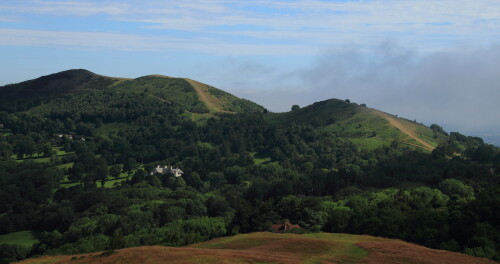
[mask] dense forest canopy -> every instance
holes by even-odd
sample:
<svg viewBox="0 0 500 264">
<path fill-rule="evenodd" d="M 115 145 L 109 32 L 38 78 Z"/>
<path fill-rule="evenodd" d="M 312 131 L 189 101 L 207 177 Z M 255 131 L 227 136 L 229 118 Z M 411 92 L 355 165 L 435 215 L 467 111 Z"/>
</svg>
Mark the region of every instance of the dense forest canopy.
<svg viewBox="0 0 500 264">
<path fill-rule="evenodd" d="M 375 148 L 363 148 L 348 138 L 351 132 L 338 128 L 324 129 L 327 125 L 338 123 L 341 117 L 335 111 L 327 112 L 328 120 L 313 108 L 294 107 L 292 115 L 278 116 L 243 100 L 226 107 L 237 111 L 215 111 L 205 102 L 199 101 L 187 82 L 180 80 L 169 81 L 165 86 L 138 87 L 126 82 L 116 83 L 95 76 L 89 79 L 95 87 L 79 83 L 80 91 L 45 98 L 24 96 L 17 102 L 2 103 L 0 120 L 0 234 L 8 234 L 28 230 L 35 232 L 37 242 L 30 246 L 7 243 L 0 245 L 1 261 L 6 262 L 42 254 L 78 253 L 154 244 L 179 246 L 233 234 L 269 230 L 271 225 L 288 220 L 303 227 L 303 232 L 342 232 L 398 238 L 431 247 L 500 260 L 500 150 L 476 137 L 470 137 L 454 132 L 449 134 L 436 124 L 430 128 L 440 143 L 432 152 L 404 144 L 397 140 Z M 182 178 L 166 174 L 150 174 L 157 165 L 169 165 L 183 170 Z M 227 94 L 212 87 L 206 91 L 229 98 Z M 343 102 L 342 108 L 353 110 L 350 102 Z M 173 97 L 165 89 L 176 90 Z M 11 86 L 0 90 L 13 92 Z M 316 106 L 328 107 L 328 102 Z M 348 124 L 354 127 L 365 124 Z"/>
</svg>

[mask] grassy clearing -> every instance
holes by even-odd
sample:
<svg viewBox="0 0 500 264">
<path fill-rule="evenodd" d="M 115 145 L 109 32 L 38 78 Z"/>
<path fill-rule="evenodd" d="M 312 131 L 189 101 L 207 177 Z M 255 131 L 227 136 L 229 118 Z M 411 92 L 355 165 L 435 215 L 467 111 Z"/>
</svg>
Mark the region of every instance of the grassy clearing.
<svg viewBox="0 0 500 264">
<path fill-rule="evenodd" d="M 74 163 L 75 162 L 71 162 L 69 163 L 61 164 L 56 166 L 57 168 L 64 169 L 68 169 L 72 167 Z"/>
<path fill-rule="evenodd" d="M 377 138 L 349 138 L 349 142 L 350 141 L 357 146 L 362 149 L 367 150 L 374 150 L 380 147 L 385 146 L 389 146 L 391 142 Z"/>
<path fill-rule="evenodd" d="M 250 153 L 253 159 L 255 164 L 257 165 L 264 164 L 270 162 L 271 162 L 271 158 L 262 156 L 259 156 L 257 152 L 254 152 Z"/>
<path fill-rule="evenodd" d="M 32 231 L 28 230 L 24 230 L 26 231 L 22 231 L 10 233 L 2 235 L 0 235 L 0 244 L 16 244 L 24 246 L 31 246 L 36 243 L 38 243 L 37 234 L 38 236 L 37 232 Z"/>
<path fill-rule="evenodd" d="M 122 174 L 125 175 L 119 178 L 106 180 L 104 186 L 104 188 L 112 188 L 116 185 L 114 184 L 120 183 L 128 179 L 129 178 L 127 174 Z M 99 182 L 98 185 L 98 186 L 102 186 Z"/>
<path fill-rule="evenodd" d="M 11 156 L 12 158 L 16 160 L 16 162 L 22 162 L 28 160 L 30 160 L 39 163 L 47 163 L 51 161 L 51 157 L 44 156 L 41 154 L 35 154 L 31 156 L 23 156 L 23 158 L 19 158 L 15 155 Z M 60 157 L 64 156 L 75 153 L 73 152 L 67 152 L 62 149 L 62 147 L 53 147 L 53 150 L 56 154 L 56 156 Z"/>
<path fill-rule="evenodd" d="M 55 147 L 53 148 L 56 153 L 57 156 L 64 156 L 69 154 L 73 154 L 75 152 L 68 152 L 64 151 L 62 147 Z"/>
<path fill-rule="evenodd" d="M 205 125 L 207 122 L 207 120 L 213 117 L 216 117 L 211 113 L 194 113 L 186 111 L 181 115 L 185 118 L 194 122 L 199 125 Z"/>
<path fill-rule="evenodd" d="M 255 252 L 273 254 L 283 254 L 283 256 L 291 257 L 304 263 L 320 263 L 326 261 L 333 261 L 343 263 L 355 263 L 359 262 L 368 255 L 368 251 L 361 248 L 355 244 L 361 241 L 375 241 L 379 238 L 364 236 L 356 236 L 344 234 L 338 234 L 320 233 L 300 235 L 294 234 L 281 234 L 262 232 L 221 238 L 189 246 L 194 248 L 215 249 L 244 250 L 250 252 Z"/>
</svg>

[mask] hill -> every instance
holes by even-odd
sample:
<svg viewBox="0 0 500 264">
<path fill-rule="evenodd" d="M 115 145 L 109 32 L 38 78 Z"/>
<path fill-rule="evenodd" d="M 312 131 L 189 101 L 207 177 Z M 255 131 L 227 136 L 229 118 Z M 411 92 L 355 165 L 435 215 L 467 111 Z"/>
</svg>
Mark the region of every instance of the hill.
<svg viewBox="0 0 500 264">
<path fill-rule="evenodd" d="M 122 104 L 126 101 L 135 101 L 136 104 L 147 105 L 167 104 L 176 108 L 183 117 L 201 124 L 213 116 L 229 113 L 263 112 L 264 108 L 250 101 L 238 98 L 231 94 L 205 84 L 186 78 L 176 78 L 160 75 L 150 75 L 132 79 L 102 76 L 83 69 L 77 69 L 56 73 L 20 83 L 0 87 L 0 110 L 11 112 L 27 111 L 30 115 L 45 116 L 60 113 L 62 108 L 66 112 L 82 112 L 89 113 L 97 111 L 102 112 L 109 112 L 110 106 Z M 267 121 L 276 125 L 286 125 L 291 123 L 312 125 L 322 131 L 331 132 L 338 137 L 346 138 L 359 147 L 370 150 L 393 144 L 402 144 L 430 152 L 440 143 L 446 141 L 446 136 L 418 123 L 356 104 L 335 99 L 315 103 L 298 110 L 285 113 L 272 113 L 265 116 Z M 107 133 L 129 122 L 113 120 L 115 124 L 103 128 Z"/>
<path fill-rule="evenodd" d="M 238 98 L 230 94 L 205 84 L 188 79 L 156 75 L 143 76 L 135 79 L 119 78 L 103 76 L 81 69 L 60 72 L 20 83 L 7 85 L 0 88 L 0 110 L 5 110 L 11 112 L 16 112 L 29 110 L 33 113 L 46 113 L 58 108 L 63 101 L 54 99 L 65 97 L 65 101 L 73 99 L 71 103 L 77 103 L 77 106 L 85 107 L 88 102 L 89 94 L 100 97 L 119 94 L 133 95 L 147 103 L 165 103 L 177 105 L 188 112 L 188 116 L 199 114 L 230 113 L 252 112 L 257 111 L 262 113 L 262 107 L 250 101 Z M 110 102 L 99 100 L 93 100 L 93 106 Z M 79 101 L 83 104 L 78 105 Z"/>
<path fill-rule="evenodd" d="M 221 238 L 180 248 L 157 246 L 147 246 L 95 253 L 63 256 L 49 256 L 31 259 L 21 262 L 33 264 L 40 263 L 139 263 L 145 264 L 166 262 L 171 263 L 326 263 L 436 263 L 442 264 L 469 263 L 496 263 L 493 261 L 441 250 L 436 250 L 397 240 L 387 239 L 363 235 L 357 235 L 322 233 L 300 235 L 296 234 L 281 234 L 261 232 Z"/>
<path fill-rule="evenodd" d="M 266 117 L 268 121 L 275 124 L 288 124 L 292 123 L 305 124 L 310 124 L 324 131 L 329 131 L 339 137 L 347 138 L 359 147 L 372 150 L 381 146 L 388 146 L 393 142 L 415 147 L 428 151 L 432 151 L 438 144 L 446 141 L 446 135 L 435 131 L 421 124 L 374 109 L 337 99 L 331 99 L 315 103 L 298 110 L 282 113 L 271 114 Z"/>
</svg>

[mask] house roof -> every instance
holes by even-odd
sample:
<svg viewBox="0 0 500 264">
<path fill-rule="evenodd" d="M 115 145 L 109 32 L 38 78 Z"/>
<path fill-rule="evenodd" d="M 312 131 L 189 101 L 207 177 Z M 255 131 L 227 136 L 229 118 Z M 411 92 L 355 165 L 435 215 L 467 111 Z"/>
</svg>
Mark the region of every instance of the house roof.
<svg viewBox="0 0 500 264">
<path fill-rule="evenodd" d="M 301 228 L 298 224 L 296 225 L 291 224 L 289 221 L 286 221 L 282 224 L 276 224 L 271 226 L 271 230 L 272 228 L 275 232 L 279 232 L 288 230 L 296 228 Z"/>
</svg>

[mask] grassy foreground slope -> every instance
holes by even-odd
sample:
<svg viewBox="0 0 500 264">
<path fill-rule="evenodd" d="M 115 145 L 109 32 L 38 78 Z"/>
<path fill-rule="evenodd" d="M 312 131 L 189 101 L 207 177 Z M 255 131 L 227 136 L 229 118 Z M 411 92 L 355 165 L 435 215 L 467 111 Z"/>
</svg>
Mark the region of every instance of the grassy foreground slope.
<svg viewBox="0 0 500 264">
<path fill-rule="evenodd" d="M 364 149 L 374 149 L 384 145 L 388 145 L 394 142 L 400 144 L 404 144 L 428 151 L 432 151 L 439 143 L 445 140 L 445 135 L 435 132 L 431 129 L 421 124 L 374 109 L 337 99 L 331 99 L 312 104 L 301 109 L 284 113 L 267 114 L 267 120 L 272 123 L 279 125 L 295 123 L 300 124 L 310 124 L 319 129 L 331 132 L 339 137 L 350 139 L 355 144 Z"/>
<path fill-rule="evenodd" d="M 322 233 L 300 235 L 296 234 L 281 234 L 260 232 L 216 239 L 209 241 L 180 248 L 157 246 L 148 246 L 124 249 L 113 251 L 64 256 L 49 256 L 25 260 L 21 263 L 137 263 L 145 264 L 154 263 L 445 263 L 453 264 L 460 263 L 495 263 L 494 261 L 446 251 L 431 249 L 397 240 L 387 239 L 363 235 L 357 235 Z"/>
</svg>

